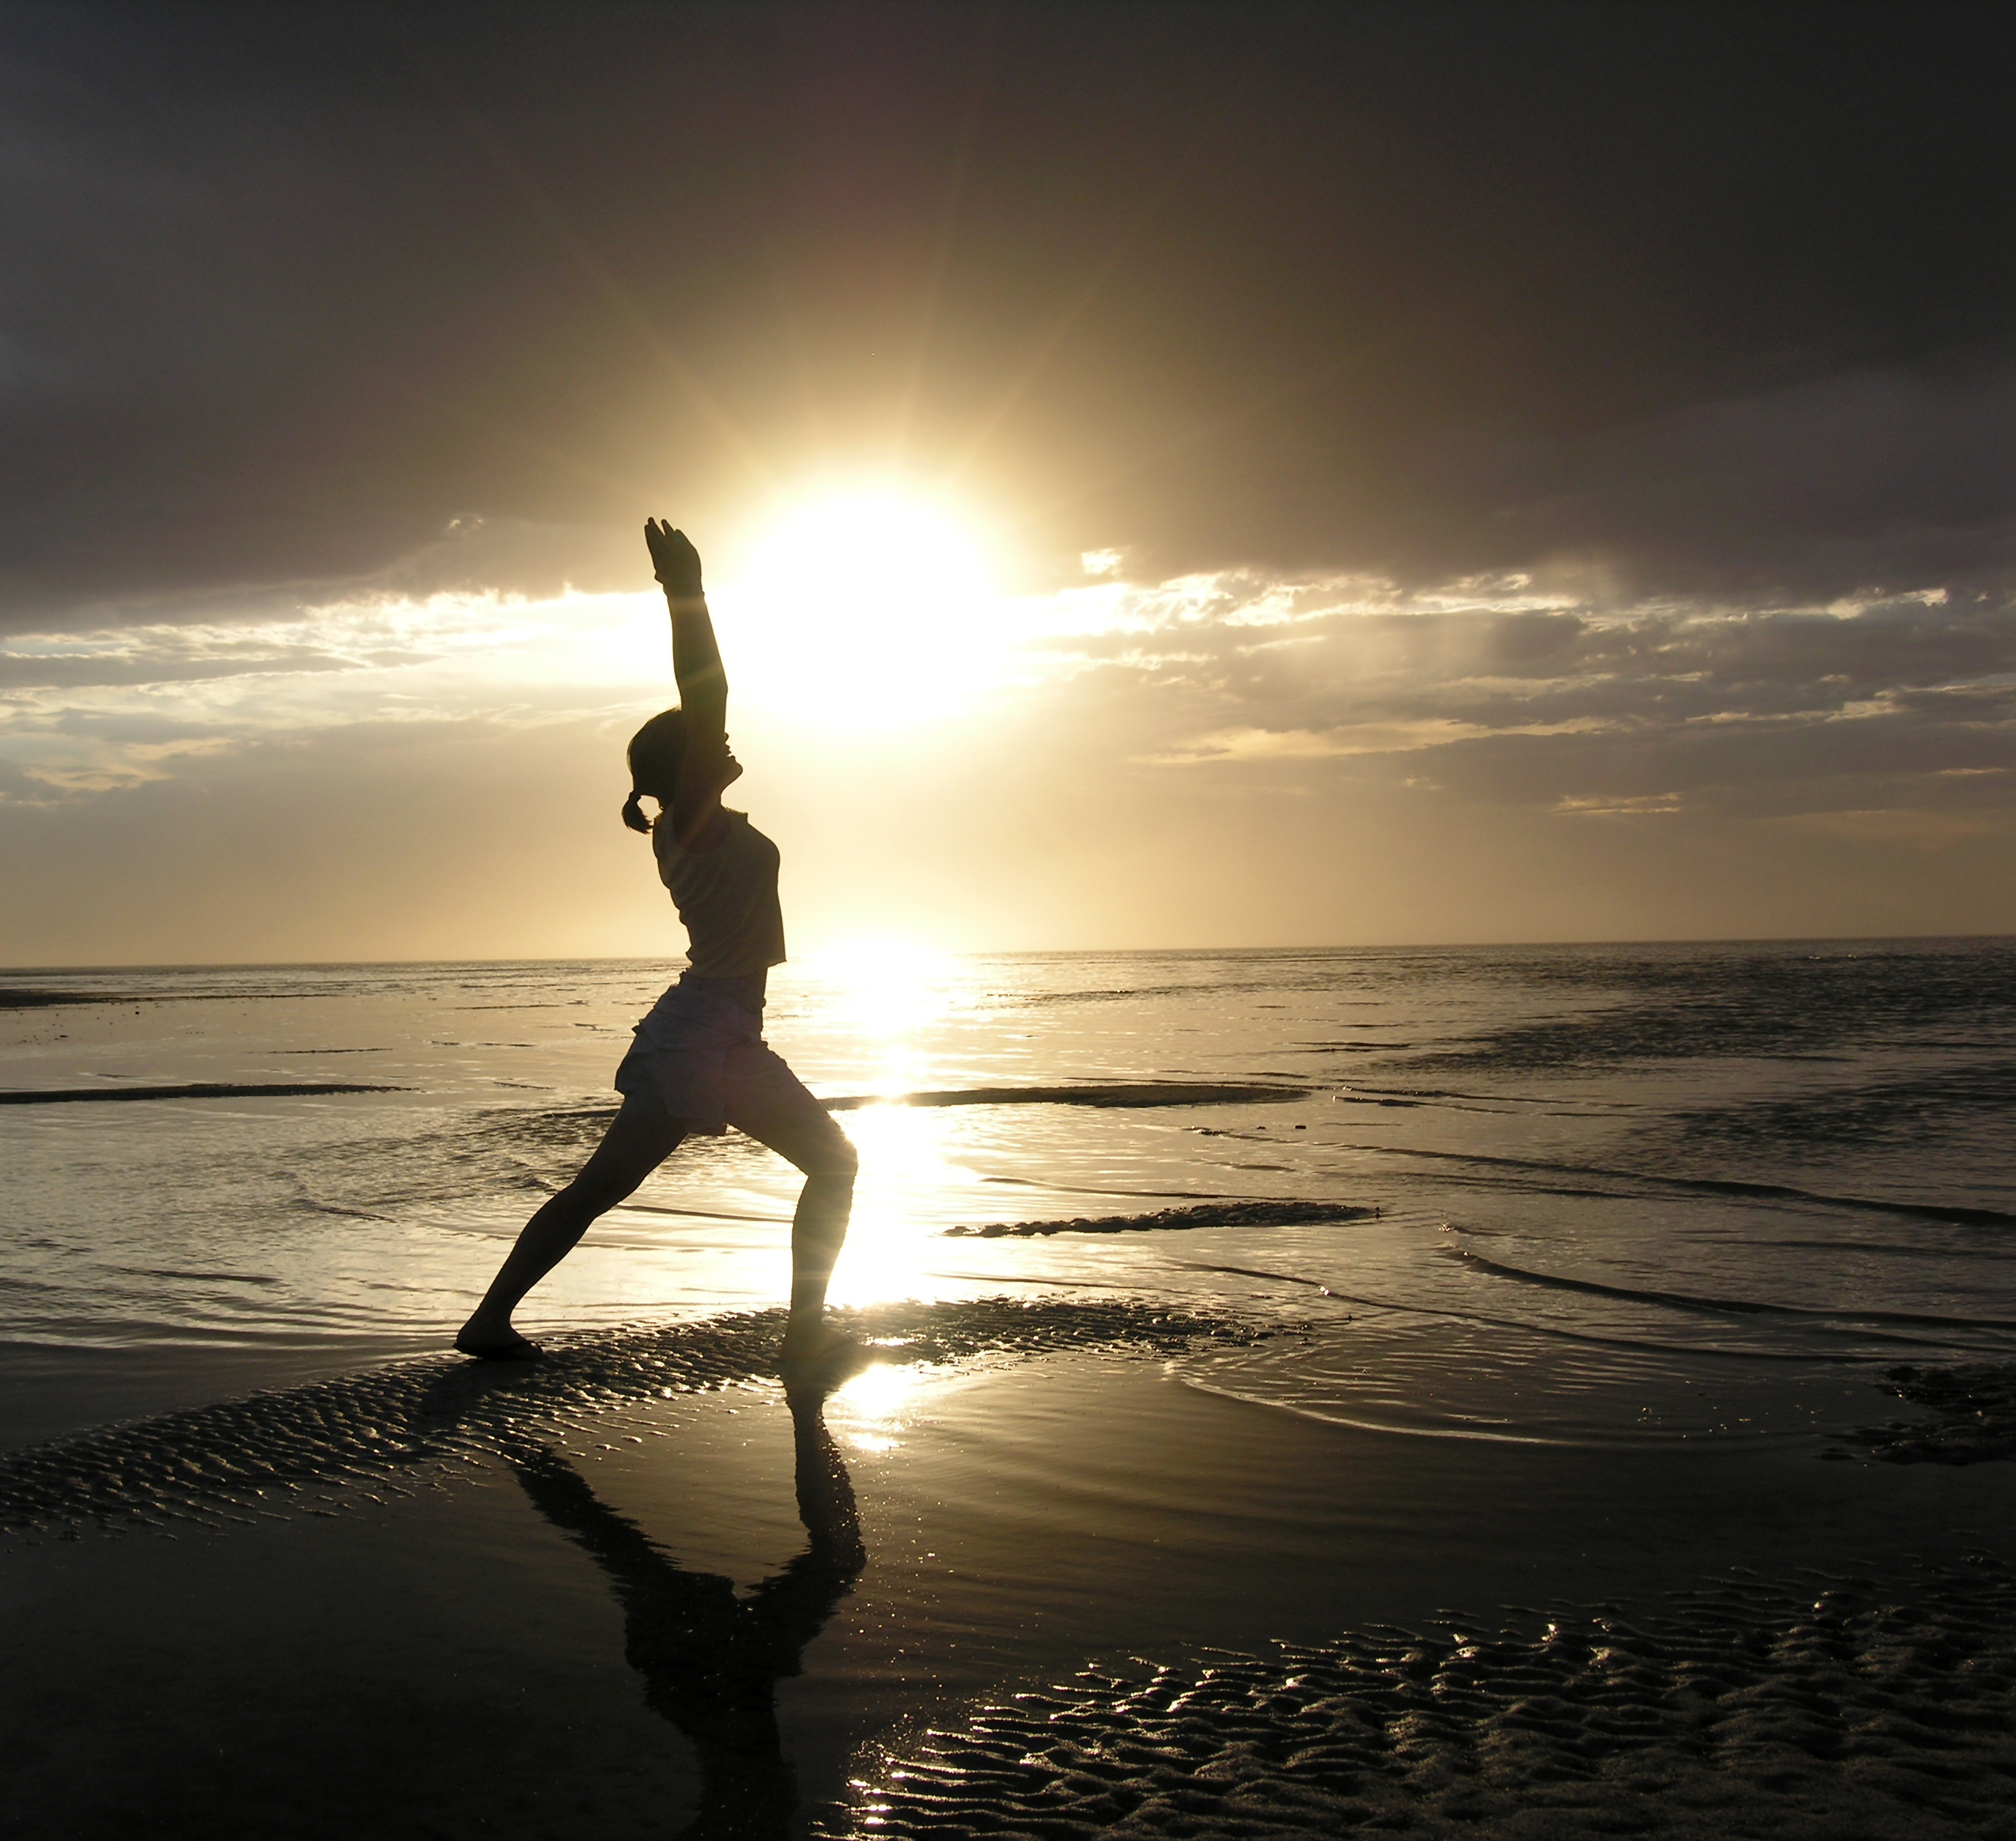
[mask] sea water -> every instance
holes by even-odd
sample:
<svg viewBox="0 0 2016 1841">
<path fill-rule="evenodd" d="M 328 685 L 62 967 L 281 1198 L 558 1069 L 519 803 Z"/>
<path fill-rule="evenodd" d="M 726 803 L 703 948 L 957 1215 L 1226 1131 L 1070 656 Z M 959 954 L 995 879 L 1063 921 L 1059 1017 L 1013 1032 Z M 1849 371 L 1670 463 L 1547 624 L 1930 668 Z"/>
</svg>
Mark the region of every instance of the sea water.
<svg viewBox="0 0 2016 1841">
<path fill-rule="evenodd" d="M 1121 1297 L 1245 1316 L 1283 1333 L 1179 1363 L 1191 1385 L 1312 1418 L 1435 1437 L 1569 1445 L 1826 1439 L 1885 1414 L 1878 1384 L 1897 1366 L 2016 1360 L 2016 1192 L 2008 1160 L 2016 1095 L 2016 942 L 1917 941 L 966 956 L 857 951 L 773 973 L 766 1035 L 839 1115 L 862 1156 L 855 1222 L 833 1300 Z M 0 1257 L 0 1437 L 11 1444 L 444 1347 L 529 1212 L 576 1169 L 607 1121 L 614 1066 L 677 964 L 628 961 L 13 973 L 0 975 L 0 1148 L 9 1227 Z M 690 1141 L 532 1295 L 519 1319 L 535 1336 L 765 1307 L 784 1296 L 795 1172 L 733 1134 Z M 1214 1214 L 1254 1200 L 1278 1204 L 1265 1224 L 1213 1224 Z M 70 1098 L 193 1087 L 206 1096 Z"/>
</svg>

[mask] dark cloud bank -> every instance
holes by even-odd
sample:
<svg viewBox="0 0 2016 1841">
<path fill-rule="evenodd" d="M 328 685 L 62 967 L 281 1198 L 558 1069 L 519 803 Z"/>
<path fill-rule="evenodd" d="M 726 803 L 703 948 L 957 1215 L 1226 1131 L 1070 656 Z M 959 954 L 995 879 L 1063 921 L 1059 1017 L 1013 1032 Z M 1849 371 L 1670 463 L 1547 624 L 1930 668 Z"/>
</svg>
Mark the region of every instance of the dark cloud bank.
<svg viewBox="0 0 2016 1841">
<path fill-rule="evenodd" d="M 1777 6 L 167 8 L 69 5 L 9 9 L 5 52 L 0 615 L 11 631 L 103 621 L 109 608 L 215 613 L 295 585 L 628 584 L 633 523 L 659 504 L 706 516 L 821 458 L 894 453 L 1019 509 L 1036 557 L 1119 545 L 1150 577 L 1193 568 L 1361 569 L 1420 584 L 1488 570 L 1576 568 L 1596 598 L 1680 595 L 1763 607 L 1939 586 L 2003 604 L 2016 484 L 2016 174 L 2003 143 L 2011 31 L 2000 9 Z"/>
</svg>

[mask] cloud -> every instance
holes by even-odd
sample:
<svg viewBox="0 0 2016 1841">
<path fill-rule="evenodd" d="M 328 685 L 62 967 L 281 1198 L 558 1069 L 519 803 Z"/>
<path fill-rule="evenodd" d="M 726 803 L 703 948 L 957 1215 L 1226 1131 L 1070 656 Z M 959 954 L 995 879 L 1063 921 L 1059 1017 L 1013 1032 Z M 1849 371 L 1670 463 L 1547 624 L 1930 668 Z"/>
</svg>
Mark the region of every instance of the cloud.
<svg viewBox="0 0 2016 1841">
<path fill-rule="evenodd" d="M 723 618 L 750 806 L 783 845 L 800 944 L 893 929 L 961 947 L 1993 929 L 2016 915 L 2016 615 L 1930 592 L 1764 614 L 1670 599 L 1628 609 L 1571 601 L 1521 577 L 1465 577 L 1417 592 L 1367 576 L 1273 577 L 1251 570 L 1142 583 L 1109 579 L 995 608 L 996 681 L 941 723 L 902 732 L 826 733 L 765 704 L 762 660 Z M 663 898 L 616 819 L 627 726 L 664 694 L 663 612 L 646 597 L 571 595 L 542 602 L 495 594 L 329 604 L 261 625 L 177 625 L 16 641 L 0 704 L 0 847 L 19 871 L 0 909 L 0 951 L 23 960 L 668 951 Z"/>
<path fill-rule="evenodd" d="M 1611 797 L 1564 795 L 1554 809 L 1566 816 L 1610 818 L 1667 816 L 1683 811 L 1683 802 L 1677 793 L 1667 793 L 1630 797 Z"/>
<path fill-rule="evenodd" d="M 1881 808 L 1795 813 L 1769 821 L 1789 829 L 1860 842 L 1899 843 L 1934 850 L 1962 840 L 2016 834 L 2011 812 L 1957 812 L 1909 808 Z"/>
<path fill-rule="evenodd" d="M 314 735 L 355 728 L 479 722 L 506 730 L 637 711 L 651 703 L 651 685 L 637 680 L 635 660 L 663 649 L 662 613 L 647 597 L 565 595 L 543 603 L 494 593 L 309 607 L 288 619 L 232 624 L 158 625 L 18 637 L 0 649 L 0 757 L 16 771 L 0 801 L 49 802 L 184 776 L 199 758 L 264 745 L 297 746 Z"/>
<path fill-rule="evenodd" d="M 1341 738 L 1368 722 L 1443 723 L 1450 743 L 1480 735 L 1619 730 L 1672 733 L 1694 725 L 1867 720 L 1883 714 L 2000 726 L 2016 699 L 2016 613 L 2006 605 L 1917 591 L 1852 605 L 1763 610 L 1665 599 L 1619 611 L 1536 594 L 1528 577 L 1471 581 L 1412 594 L 1363 578 L 1280 582 L 1201 577 L 1105 598 L 1060 597 L 1082 617 L 1078 630 L 1052 635 L 1046 643 L 1075 669 L 1102 669 L 1255 712 L 1248 729 L 1319 738 L 1291 745 L 1306 754 L 1327 751 L 1321 736 L 1337 733 L 1336 752 L 1364 751 Z M 1429 738 L 1411 732 L 1395 746 L 1414 747 Z"/>
<path fill-rule="evenodd" d="M 1861 589 L 2005 587 L 2016 501 L 2016 297 L 1996 224 L 2016 196 L 2000 152 L 2001 45 L 1989 13 L 1946 9 L 1903 38 L 1861 12 L 1473 9 L 1453 34 L 1440 9 L 1193 9 L 1159 21 L 1150 51 L 1127 9 L 518 8 L 507 31 L 470 31 L 460 9 L 153 9 L 77 2 L 0 20 L 6 134 L 0 143 L 0 631 L 273 617 L 279 600 L 620 585 L 646 510 L 718 528 L 808 469 L 901 461 L 998 500 L 1026 538 L 1029 581 L 1048 587 L 1114 555 L 1162 580 L 1249 565 L 1273 576 L 1355 570 L 1424 589 L 1492 572 L 1582 578 L 1591 606 L 1818 605 Z M 1870 95 L 1935 97 L 1901 135 L 1870 131 Z M 663 72 L 685 73 L 681 108 L 664 108 Z"/>
<path fill-rule="evenodd" d="M 1363 575 L 1274 578 L 1251 570 L 1142 584 L 1114 579 L 1007 602 L 973 617 L 988 643 L 954 652 L 992 683 L 941 686 L 947 712 L 1075 710 L 1129 760 L 1159 771 L 1417 771 L 1423 757 L 1451 796 L 1578 816 L 1672 810 L 1673 802 L 1769 809 L 1803 798 L 1862 810 L 1871 783 L 1946 776 L 1939 804 L 1960 797 L 1960 778 L 1995 778 L 2016 739 L 2016 610 L 1928 588 L 1849 602 L 1766 611 L 1667 599 L 1624 609 L 1571 600 L 1522 574 L 1461 579 L 1415 591 Z M 326 605 L 264 623 L 172 624 L 20 637 L 0 650 L 0 753 L 32 777 L 70 789 L 171 775 L 182 751 L 349 724 L 475 720 L 517 726 L 645 709 L 657 696 L 662 617 L 649 596 L 567 595 L 540 602 L 494 591 Z M 743 719 L 779 728 L 784 712 L 765 713 L 765 652 L 735 661 Z"/>
</svg>

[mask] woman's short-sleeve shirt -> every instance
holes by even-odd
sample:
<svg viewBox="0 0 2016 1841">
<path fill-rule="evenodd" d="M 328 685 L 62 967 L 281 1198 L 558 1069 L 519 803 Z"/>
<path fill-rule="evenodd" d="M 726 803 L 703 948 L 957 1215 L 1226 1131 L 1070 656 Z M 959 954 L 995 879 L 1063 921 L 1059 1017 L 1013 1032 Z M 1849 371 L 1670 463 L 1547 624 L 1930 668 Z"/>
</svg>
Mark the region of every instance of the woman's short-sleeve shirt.
<svg viewBox="0 0 2016 1841">
<path fill-rule="evenodd" d="M 746 814 L 723 810 L 729 823 L 722 843 L 704 853 L 682 850 L 665 818 L 653 827 L 651 840 L 660 873 L 689 937 L 689 958 L 692 973 L 699 977 L 736 978 L 759 975 L 787 958 L 778 889 L 779 854 L 776 845 L 751 824 Z"/>
</svg>

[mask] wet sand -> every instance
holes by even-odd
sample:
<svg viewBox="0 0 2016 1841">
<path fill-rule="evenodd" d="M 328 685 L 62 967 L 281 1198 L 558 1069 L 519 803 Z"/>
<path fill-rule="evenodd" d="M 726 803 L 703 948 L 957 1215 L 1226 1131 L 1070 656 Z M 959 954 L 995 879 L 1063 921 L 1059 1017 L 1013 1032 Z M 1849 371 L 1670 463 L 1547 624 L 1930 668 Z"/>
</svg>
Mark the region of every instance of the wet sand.
<svg viewBox="0 0 2016 1841">
<path fill-rule="evenodd" d="M 0 1682 L 0 1728 L 10 1733 L 9 1832 L 569 1836 L 694 1832 L 1322 1833 L 1401 1825 L 1427 1833 L 2002 1834 L 2015 1758 L 2016 1591 L 2007 1570 L 2012 1466 L 1822 1460 L 1820 1440 L 1605 1451 L 1405 1436 L 1323 1423 L 1185 1386 L 1184 1354 L 1244 1330 L 1118 1307 L 994 1305 L 880 1313 L 874 1326 L 930 1360 L 871 1369 L 811 1417 L 760 1376 L 769 1318 L 586 1339 L 541 1369 L 409 1364 L 9 1456 L 0 1475 L 0 1605 L 15 1666 Z"/>
</svg>

